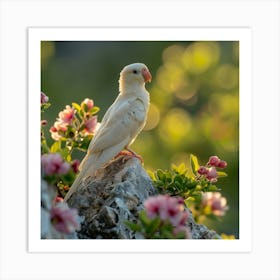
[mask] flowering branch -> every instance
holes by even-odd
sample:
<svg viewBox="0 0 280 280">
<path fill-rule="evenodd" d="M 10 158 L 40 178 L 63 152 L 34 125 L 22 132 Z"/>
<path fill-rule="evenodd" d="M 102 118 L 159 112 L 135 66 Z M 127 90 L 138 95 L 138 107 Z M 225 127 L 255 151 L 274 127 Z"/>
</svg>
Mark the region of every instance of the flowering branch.
<svg viewBox="0 0 280 280">
<path fill-rule="evenodd" d="M 228 176 L 225 172 L 217 171 L 217 168 L 224 169 L 227 165 L 226 161 L 220 159 L 216 156 L 211 156 L 205 166 L 199 164 L 196 156 L 192 155 L 190 157 L 192 171 L 187 170 L 186 165 L 183 163 L 178 166 L 172 165 L 171 169 L 164 171 L 160 169 L 153 172 L 149 172 L 149 174 L 159 192 L 160 193 L 180 197 L 184 200 L 186 206 L 192 210 L 194 217 L 196 221 L 206 216 L 210 218 L 220 217 L 223 216 L 228 209 L 227 202 L 225 198 L 221 196 L 219 188 L 215 184 L 219 178 Z"/>
<path fill-rule="evenodd" d="M 47 123 L 46 119 L 41 121 L 41 151 L 42 155 L 41 159 L 42 169 L 42 176 L 49 184 L 57 186 L 58 194 L 64 197 L 74 180 L 78 171 L 79 161 L 76 159 L 72 159 L 72 153 L 74 149 L 77 149 L 86 152 L 86 151 L 91 140 L 98 127 L 97 115 L 99 108 L 95 106 L 93 100 L 87 98 L 82 101 L 80 105 L 76 103 L 72 103 L 72 106 L 66 105 L 65 109 L 61 111 L 49 131 L 54 142 L 51 146 L 48 145 L 45 137 L 44 128 Z M 50 105 L 48 96 L 45 93 L 41 92 L 41 112 L 43 113 Z"/>
</svg>

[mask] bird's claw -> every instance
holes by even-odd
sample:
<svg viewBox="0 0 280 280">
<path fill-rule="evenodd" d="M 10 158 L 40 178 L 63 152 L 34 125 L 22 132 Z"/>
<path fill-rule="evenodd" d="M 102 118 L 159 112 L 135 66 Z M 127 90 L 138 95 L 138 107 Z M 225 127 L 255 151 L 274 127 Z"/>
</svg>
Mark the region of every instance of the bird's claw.
<svg viewBox="0 0 280 280">
<path fill-rule="evenodd" d="M 134 157 L 140 160 L 140 161 L 143 165 L 143 158 L 139 155 L 138 155 L 133 152 L 129 150 L 124 150 L 120 152 L 119 152 L 116 157 L 123 156 L 123 157 L 122 161 L 124 162 L 132 157 Z"/>
</svg>

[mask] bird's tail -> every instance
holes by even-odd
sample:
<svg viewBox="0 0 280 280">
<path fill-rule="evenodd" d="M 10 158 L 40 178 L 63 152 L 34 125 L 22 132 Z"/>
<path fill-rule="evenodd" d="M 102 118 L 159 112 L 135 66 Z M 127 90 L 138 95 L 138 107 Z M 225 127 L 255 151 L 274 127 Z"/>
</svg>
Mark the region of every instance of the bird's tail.
<svg viewBox="0 0 280 280">
<path fill-rule="evenodd" d="M 71 187 L 64 198 L 64 201 L 67 202 L 67 201 L 70 197 L 80 186 L 82 182 L 82 180 L 88 176 L 92 176 L 94 175 L 96 171 L 100 166 L 99 164 L 96 164 L 96 162 L 94 159 L 95 156 L 91 154 L 87 154 L 85 158 L 83 160 L 80 166 L 81 167 L 80 172 L 77 176 Z"/>
<path fill-rule="evenodd" d="M 82 169 L 76 178 L 71 187 L 64 198 L 64 202 L 68 202 L 67 201 L 71 196 L 78 188 L 81 184 L 83 177 L 84 179 L 85 171 L 87 170 L 83 169 Z"/>
</svg>

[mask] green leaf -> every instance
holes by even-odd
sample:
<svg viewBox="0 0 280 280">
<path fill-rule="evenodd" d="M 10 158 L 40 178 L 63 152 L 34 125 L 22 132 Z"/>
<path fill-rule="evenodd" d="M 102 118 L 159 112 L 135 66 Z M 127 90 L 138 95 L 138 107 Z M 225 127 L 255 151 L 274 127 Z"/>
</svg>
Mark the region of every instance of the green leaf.
<svg viewBox="0 0 280 280">
<path fill-rule="evenodd" d="M 189 207 L 197 200 L 193 197 L 188 197 L 188 198 L 184 200 L 186 206 Z"/>
<path fill-rule="evenodd" d="M 164 182 L 166 178 L 166 176 L 163 171 L 159 169 L 159 171 L 158 169 L 156 173 L 159 180 Z"/>
<path fill-rule="evenodd" d="M 49 153 L 49 148 L 47 144 L 46 140 L 42 140 L 41 143 L 41 154 L 48 153 Z"/>
<path fill-rule="evenodd" d="M 147 216 L 145 211 L 141 211 L 139 215 L 139 219 L 141 222 L 145 227 L 149 225 L 150 224 L 150 220 Z"/>
<path fill-rule="evenodd" d="M 213 192 L 213 191 L 217 191 L 219 189 L 214 185 L 209 185 L 208 190 L 208 191 Z"/>
<path fill-rule="evenodd" d="M 146 233 L 149 235 L 154 235 L 154 234 L 158 229 L 161 223 L 161 221 L 159 217 L 157 217 L 151 220 L 150 221 L 149 225 L 147 225 L 146 229 Z"/>
<path fill-rule="evenodd" d="M 218 171 L 217 174 L 219 178 L 226 177 L 228 176 L 227 173 L 220 171 Z"/>
<path fill-rule="evenodd" d="M 181 174 L 185 174 L 187 169 L 185 163 L 181 163 L 177 168 L 178 173 Z"/>
<path fill-rule="evenodd" d="M 125 225 L 133 231 L 136 232 L 141 232 L 141 227 L 140 225 L 129 221 L 125 221 Z"/>
<path fill-rule="evenodd" d="M 154 172 L 153 172 L 149 170 L 147 170 L 147 172 L 153 182 L 154 180 L 155 182 L 156 178 Z"/>
<path fill-rule="evenodd" d="M 180 231 L 176 234 L 175 238 L 178 239 L 185 239 L 186 238 L 186 234 L 185 231 Z"/>
<path fill-rule="evenodd" d="M 79 113 L 81 110 L 81 106 L 78 104 L 74 102 L 73 101 L 72 105 Z"/>
<path fill-rule="evenodd" d="M 41 112 L 45 112 L 45 110 L 46 110 L 52 105 L 49 103 L 45 103 L 41 104 Z"/>
<path fill-rule="evenodd" d="M 65 184 L 69 185 L 72 184 L 75 178 L 75 174 L 73 172 L 69 172 L 71 173 L 68 173 L 64 175 L 61 176 L 61 178 Z"/>
<path fill-rule="evenodd" d="M 99 112 L 100 110 L 100 108 L 96 106 L 94 106 L 89 112 L 93 115 Z"/>
<path fill-rule="evenodd" d="M 61 142 L 59 141 L 55 141 L 57 142 L 54 142 L 50 149 L 51 154 L 52 153 L 56 153 L 59 149 L 60 151 L 61 146 Z"/>
<path fill-rule="evenodd" d="M 173 180 L 175 184 L 176 183 L 180 185 L 183 183 L 183 179 L 180 175 L 176 175 Z"/>
<path fill-rule="evenodd" d="M 191 165 L 193 173 L 196 174 L 196 173 L 200 166 L 198 162 L 198 161 L 197 157 L 192 154 L 190 156 Z"/>
<path fill-rule="evenodd" d="M 69 162 L 70 162 L 72 161 L 71 156 L 70 152 L 69 154 L 69 150 L 68 148 L 64 148 L 60 150 L 60 154 L 61 154 L 63 158 Z"/>
</svg>

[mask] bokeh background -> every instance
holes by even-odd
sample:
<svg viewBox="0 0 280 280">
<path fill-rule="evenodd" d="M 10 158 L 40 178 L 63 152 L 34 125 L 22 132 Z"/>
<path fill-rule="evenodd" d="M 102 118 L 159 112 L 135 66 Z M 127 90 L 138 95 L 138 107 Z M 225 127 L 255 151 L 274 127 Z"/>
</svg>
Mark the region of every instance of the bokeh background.
<svg viewBox="0 0 280 280">
<path fill-rule="evenodd" d="M 227 170 L 228 177 L 219 179 L 217 186 L 222 189 L 222 195 L 226 197 L 230 208 L 227 214 L 219 221 L 206 220 L 205 224 L 219 233 L 234 234 L 237 239 L 239 235 L 239 82 L 239 42 L 231 41 L 201 41 L 197 42 L 145 41 L 122 42 L 114 41 L 41 41 L 41 89 L 49 96 L 52 106 L 43 114 L 48 123 L 46 131 L 52 126 L 59 112 L 67 105 L 73 102 L 80 103 L 85 98 L 91 98 L 100 109 L 98 116 L 99 122 L 118 94 L 118 85 L 119 73 L 125 65 L 136 62 L 141 62 L 147 65 L 153 77 L 152 83 L 146 86 L 151 98 L 149 117 L 144 130 L 139 136 L 131 148 L 143 157 L 146 169 L 153 170 L 160 168 L 168 169 L 172 163 L 177 164 L 184 162 L 189 165 L 189 153 L 195 154 L 199 159 L 201 164 L 206 164 L 210 155 L 217 155 L 228 162 Z M 82 158 L 84 154 L 76 153 L 73 157 Z M 52 139 L 48 136 L 48 142 L 52 143 Z"/>
</svg>

